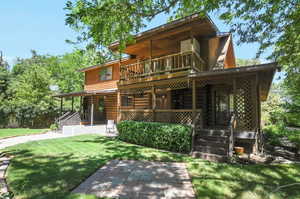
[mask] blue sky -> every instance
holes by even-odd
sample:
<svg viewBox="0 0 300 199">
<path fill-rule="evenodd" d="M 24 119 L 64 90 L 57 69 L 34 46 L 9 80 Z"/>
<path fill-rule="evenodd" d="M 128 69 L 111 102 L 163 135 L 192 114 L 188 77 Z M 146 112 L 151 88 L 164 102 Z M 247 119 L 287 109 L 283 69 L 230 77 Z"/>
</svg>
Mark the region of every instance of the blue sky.
<svg viewBox="0 0 300 199">
<path fill-rule="evenodd" d="M 17 57 L 25 58 L 30 56 L 30 50 L 32 49 L 36 50 L 41 54 L 50 54 L 55 55 L 62 54 L 66 52 L 71 52 L 74 47 L 64 41 L 67 39 L 74 39 L 77 34 L 71 29 L 65 25 L 65 13 L 64 8 L 66 0 L 25 0 L 10 0 L 1 2 L 0 7 L 0 47 L 9 63 L 13 63 L 13 60 Z M 256 44 L 244 44 L 240 46 L 235 45 L 235 53 L 237 58 L 254 58 L 258 45 Z M 151 28 L 165 23 L 167 19 L 164 15 L 160 15 L 153 20 L 147 28 Z M 211 16 L 214 21 L 222 32 L 226 32 L 230 29 L 214 16 Z"/>
</svg>

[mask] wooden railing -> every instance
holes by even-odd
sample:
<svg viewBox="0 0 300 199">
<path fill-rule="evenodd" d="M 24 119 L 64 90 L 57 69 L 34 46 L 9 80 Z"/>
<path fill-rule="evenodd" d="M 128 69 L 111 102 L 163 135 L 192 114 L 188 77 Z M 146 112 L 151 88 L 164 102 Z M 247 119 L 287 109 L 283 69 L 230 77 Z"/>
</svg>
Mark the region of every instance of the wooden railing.
<svg viewBox="0 0 300 199">
<path fill-rule="evenodd" d="M 198 72 L 203 71 L 205 66 L 205 62 L 201 58 L 199 54 L 193 51 L 186 52 L 178 53 L 144 61 L 139 61 L 135 63 L 121 66 L 120 71 L 120 76 L 121 80 L 131 80 L 148 76 L 159 74 L 169 73 L 187 70 L 191 69 Z"/>
<path fill-rule="evenodd" d="M 193 115 L 200 112 L 198 108 L 195 112 L 191 109 L 158 109 L 154 110 L 150 109 L 122 109 L 124 110 L 120 110 L 121 116 L 121 120 L 131 120 L 140 121 L 155 122 L 172 123 L 187 124 L 191 125 L 193 121 Z"/>
</svg>

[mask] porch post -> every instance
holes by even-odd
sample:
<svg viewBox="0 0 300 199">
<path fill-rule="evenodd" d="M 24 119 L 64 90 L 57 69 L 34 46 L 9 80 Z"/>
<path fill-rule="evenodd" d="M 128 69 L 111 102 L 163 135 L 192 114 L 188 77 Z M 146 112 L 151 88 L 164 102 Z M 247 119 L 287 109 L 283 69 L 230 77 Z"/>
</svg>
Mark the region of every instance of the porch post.
<svg viewBox="0 0 300 199">
<path fill-rule="evenodd" d="M 72 109 L 71 109 L 73 113 L 74 107 L 74 97 L 72 95 Z"/>
<path fill-rule="evenodd" d="M 121 120 L 121 107 L 120 109 L 121 105 L 121 95 L 119 90 L 117 93 L 117 121 L 116 122 L 122 121 Z"/>
<path fill-rule="evenodd" d="M 60 107 L 60 115 L 62 115 L 63 109 L 63 97 L 59 98 L 61 99 L 61 101 L 60 104 L 61 102 Z"/>
<path fill-rule="evenodd" d="M 196 80 L 192 80 L 192 104 L 193 118 L 196 116 Z"/>
<path fill-rule="evenodd" d="M 153 119 L 154 123 L 156 119 L 156 111 L 155 113 L 156 105 L 156 99 L 155 88 L 153 85 L 151 90 L 152 96 L 152 105 Z"/>
<path fill-rule="evenodd" d="M 82 111 L 82 96 L 80 96 L 80 105 L 79 112 L 81 115 Z"/>
<path fill-rule="evenodd" d="M 94 96 L 91 96 L 91 126 L 93 126 L 94 122 Z"/>
</svg>

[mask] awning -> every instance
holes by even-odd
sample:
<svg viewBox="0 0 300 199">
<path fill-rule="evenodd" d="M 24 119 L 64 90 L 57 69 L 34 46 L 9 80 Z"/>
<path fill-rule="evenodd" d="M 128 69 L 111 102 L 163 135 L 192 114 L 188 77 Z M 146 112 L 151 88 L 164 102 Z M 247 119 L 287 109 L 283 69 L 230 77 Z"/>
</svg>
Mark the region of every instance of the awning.
<svg viewBox="0 0 300 199">
<path fill-rule="evenodd" d="M 114 93 L 118 90 L 116 89 L 106 89 L 102 90 L 96 90 L 86 91 L 72 92 L 68 93 L 64 93 L 53 95 L 53 97 L 60 97 L 60 98 L 64 97 L 68 97 L 85 96 L 102 95 L 107 94 Z"/>
</svg>

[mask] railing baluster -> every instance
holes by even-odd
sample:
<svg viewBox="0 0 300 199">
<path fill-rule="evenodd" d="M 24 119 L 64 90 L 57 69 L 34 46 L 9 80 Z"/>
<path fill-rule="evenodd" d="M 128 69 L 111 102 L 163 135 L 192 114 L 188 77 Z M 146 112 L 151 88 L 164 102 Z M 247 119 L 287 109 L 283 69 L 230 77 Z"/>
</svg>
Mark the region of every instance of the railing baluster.
<svg viewBox="0 0 300 199">
<path fill-rule="evenodd" d="M 123 80 L 127 80 L 139 78 L 148 75 L 166 72 L 174 71 L 178 71 L 184 69 L 188 69 L 188 67 L 190 67 L 195 70 L 198 71 L 203 71 L 204 63 L 204 62 L 201 58 L 197 53 L 191 51 L 191 52 L 178 53 L 176 54 L 169 55 L 162 57 L 149 60 L 147 60 L 140 62 L 138 61 L 134 63 L 127 65 L 125 65 L 121 66 L 120 71 L 122 81 Z"/>
</svg>

